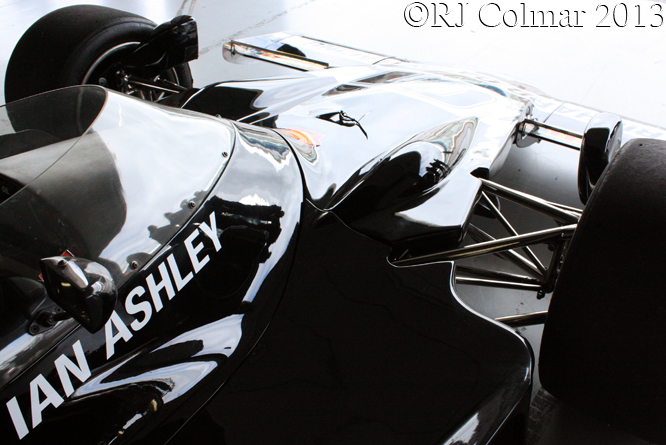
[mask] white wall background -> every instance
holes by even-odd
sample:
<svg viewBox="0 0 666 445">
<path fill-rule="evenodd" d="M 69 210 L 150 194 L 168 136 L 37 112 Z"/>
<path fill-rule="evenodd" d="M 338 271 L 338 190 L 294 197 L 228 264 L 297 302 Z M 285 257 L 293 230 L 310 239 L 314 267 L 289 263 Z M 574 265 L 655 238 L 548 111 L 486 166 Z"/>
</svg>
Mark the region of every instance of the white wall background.
<svg viewBox="0 0 666 445">
<path fill-rule="evenodd" d="M 281 72 L 280 68 L 261 66 L 240 67 L 228 64 L 221 58 L 221 46 L 226 39 L 283 31 L 288 31 L 408 59 L 460 66 L 500 75 L 532 84 L 551 96 L 666 127 L 666 52 L 662 48 L 666 31 L 666 23 L 656 27 L 661 22 L 658 13 L 666 19 L 666 4 L 663 0 L 608 3 L 603 0 L 549 0 L 440 2 L 436 7 L 429 1 L 421 2 L 430 12 L 422 27 L 411 27 L 403 17 L 412 0 L 171 0 L 144 2 L 125 0 L 88 1 L 131 11 L 160 23 L 182 13 L 193 15 L 199 23 L 201 57 L 192 66 L 197 87 L 219 80 L 263 76 Z M 28 26 L 46 12 L 74 3 L 66 0 L 0 0 L 0 80 L 4 80 L 6 65 L 14 45 Z M 521 16 L 522 2 L 528 11 L 553 11 L 558 24 L 567 9 L 573 18 L 577 10 L 581 27 L 534 28 L 517 26 L 486 27 L 479 20 L 479 12 L 488 25 L 501 21 L 501 12 L 514 10 Z M 461 2 L 463 6 L 462 26 L 448 28 L 438 16 L 445 13 L 443 3 L 450 7 L 449 23 L 461 24 L 460 14 Z M 423 10 L 414 5 L 411 16 L 416 20 L 424 18 Z M 628 13 L 626 27 L 615 26 L 612 15 L 614 9 L 619 25 L 625 22 L 624 4 Z M 604 17 L 605 7 L 609 7 L 609 17 L 601 23 L 609 28 L 596 27 Z M 638 11 L 643 27 L 638 27 Z M 512 13 L 508 12 L 507 19 L 512 20 Z"/>
</svg>

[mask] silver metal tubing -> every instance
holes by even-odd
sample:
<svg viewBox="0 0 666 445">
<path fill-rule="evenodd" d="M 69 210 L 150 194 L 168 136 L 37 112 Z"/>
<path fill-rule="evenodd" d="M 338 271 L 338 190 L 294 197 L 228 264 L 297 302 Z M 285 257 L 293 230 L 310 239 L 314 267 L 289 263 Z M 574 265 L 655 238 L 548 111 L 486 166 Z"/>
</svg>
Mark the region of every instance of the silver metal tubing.
<svg viewBox="0 0 666 445">
<path fill-rule="evenodd" d="M 128 83 L 133 86 L 145 87 L 169 93 L 177 93 L 188 90 L 186 88 L 181 86 L 170 82 L 169 83 L 163 82 L 158 82 L 129 75 L 127 78 Z"/>
<path fill-rule="evenodd" d="M 551 264 L 550 262 L 548 273 L 547 273 L 545 282 L 554 284 L 557 268 L 558 270 L 558 263 L 561 259 L 563 254 L 566 243 L 560 243 L 555 250 L 551 259 Z"/>
<path fill-rule="evenodd" d="M 546 202 L 563 210 L 570 212 L 574 214 L 580 215 L 582 214 L 582 210 L 577 208 L 549 201 L 546 201 Z"/>
<path fill-rule="evenodd" d="M 541 285 L 537 284 L 530 284 L 513 282 L 507 281 L 483 279 L 467 277 L 460 277 L 456 276 L 456 284 L 464 284 L 482 286 L 510 289 L 532 291 L 537 291 L 541 290 Z"/>
<path fill-rule="evenodd" d="M 438 261 L 449 261 L 494 253 L 525 246 L 532 244 L 555 241 L 571 238 L 577 225 L 574 224 L 566 226 L 544 230 L 516 236 L 490 241 L 480 243 L 473 245 L 442 252 L 418 256 L 406 259 L 394 261 L 394 264 L 402 266 L 415 265 Z"/>
<path fill-rule="evenodd" d="M 538 312 L 497 318 L 494 320 L 500 322 L 512 327 L 518 327 L 536 325 L 545 323 L 547 316 L 547 310 L 542 312 Z"/>
<path fill-rule="evenodd" d="M 328 63 L 306 58 L 288 53 L 266 49 L 238 41 L 232 41 L 225 43 L 224 48 L 230 52 L 234 56 L 239 55 L 272 63 L 304 71 L 309 71 L 323 69 L 330 67 Z"/>
<path fill-rule="evenodd" d="M 463 274 L 470 275 L 473 277 L 480 277 L 504 281 L 510 281 L 516 283 L 540 285 L 541 284 L 540 280 L 532 277 L 510 273 L 502 271 L 496 271 L 483 269 L 467 266 L 456 265 L 456 275 Z"/>
<path fill-rule="evenodd" d="M 80 84 L 85 84 L 92 83 L 97 84 L 100 79 L 92 79 L 90 78 L 92 74 L 97 68 L 97 67 L 111 56 L 120 52 L 139 46 L 140 42 L 137 41 L 133 42 L 126 42 L 113 47 L 109 49 L 102 54 L 93 62 L 88 70 L 85 74 Z"/>
<path fill-rule="evenodd" d="M 541 280 L 544 279 L 544 274 L 540 271 L 538 267 L 526 258 L 513 250 L 505 250 L 507 251 L 496 252 L 496 254 L 516 265 L 524 271 Z M 477 243 L 491 241 L 495 241 L 496 239 L 474 225 L 470 224 L 468 227 L 468 235 Z"/>
<path fill-rule="evenodd" d="M 583 135 L 563 128 L 547 124 L 527 118 L 521 125 L 519 131 L 523 137 L 529 136 L 541 140 L 543 140 L 570 148 L 576 150 L 581 150 Z M 559 140 L 550 136 L 544 135 L 539 132 L 540 129 L 544 129 L 562 135 L 573 137 L 579 140 L 577 144 Z M 534 127 L 528 131 L 527 128 L 528 124 Z"/>
<path fill-rule="evenodd" d="M 563 242 L 558 244 L 551 258 L 550 264 L 544 280 L 542 284 L 542 289 L 538 292 L 537 297 L 539 300 L 544 298 L 546 294 L 552 292 L 554 288 L 560 261 L 561 261 L 566 246 L 569 242 Z"/>
<path fill-rule="evenodd" d="M 535 127 L 542 128 L 553 131 L 563 134 L 575 137 L 582 139 L 583 135 L 579 133 L 559 127 L 534 120 L 530 119 L 525 119 L 522 124 L 534 125 Z"/>
<path fill-rule="evenodd" d="M 579 215 L 562 209 L 544 200 L 522 192 L 517 191 L 485 179 L 479 178 L 483 185 L 484 190 L 501 197 L 517 203 L 546 215 L 558 221 L 565 223 L 577 223 L 580 217 Z"/>
<path fill-rule="evenodd" d="M 481 192 L 483 197 L 492 211 L 501 223 L 505 228 L 511 235 L 515 236 L 519 235 L 518 233 L 495 205 L 485 192 Z M 546 273 L 546 269 L 538 258 L 530 248 L 526 246 L 523 250 L 542 274 Z"/>
<path fill-rule="evenodd" d="M 575 145 L 562 141 L 542 135 L 541 135 L 537 133 L 526 133 L 527 136 L 531 136 L 532 137 L 559 145 L 572 149 L 576 150 L 580 150 L 580 146 Z"/>
</svg>

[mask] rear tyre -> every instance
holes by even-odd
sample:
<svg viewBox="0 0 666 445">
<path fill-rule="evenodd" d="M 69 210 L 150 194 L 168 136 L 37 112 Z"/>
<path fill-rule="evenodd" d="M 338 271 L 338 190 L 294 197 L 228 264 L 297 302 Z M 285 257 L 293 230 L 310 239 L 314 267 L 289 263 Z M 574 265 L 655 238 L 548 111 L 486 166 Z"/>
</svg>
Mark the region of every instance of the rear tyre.
<svg viewBox="0 0 666 445">
<path fill-rule="evenodd" d="M 89 5 L 79 5 L 60 9 L 46 15 L 32 25 L 24 34 L 16 46 L 9 61 L 5 81 L 5 99 L 9 102 L 54 89 L 81 84 L 100 84 L 100 74 L 134 49 L 140 42 L 145 41 L 156 26 L 154 22 L 134 14 L 105 7 Z M 192 77 L 188 64 L 183 64 L 162 73 L 159 77 L 187 88 L 192 88 Z M 162 96 L 137 90 L 134 94 L 149 100 L 157 100 Z M 102 80 L 102 84 L 108 83 Z"/>
</svg>

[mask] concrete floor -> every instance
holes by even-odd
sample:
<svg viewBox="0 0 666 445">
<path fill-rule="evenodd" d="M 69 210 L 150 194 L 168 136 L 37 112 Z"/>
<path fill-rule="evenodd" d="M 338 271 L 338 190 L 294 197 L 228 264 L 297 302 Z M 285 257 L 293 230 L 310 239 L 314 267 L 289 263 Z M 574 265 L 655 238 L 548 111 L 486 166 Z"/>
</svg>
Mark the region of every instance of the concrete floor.
<svg viewBox="0 0 666 445">
<path fill-rule="evenodd" d="M 580 28 L 560 28 L 486 27 L 479 20 L 479 12 L 486 1 L 470 0 L 464 4 L 462 21 L 459 13 L 460 3 L 451 2 L 451 21 L 463 25 L 455 28 L 434 27 L 434 10 L 422 27 L 412 27 L 405 21 L 405 11 L 412 0 L 245 0 L 236 2 L 221 0 L 171 0 L 144 2 L 126 0 L 88 1 L 133 12 L 160 23 L 180 14 L 193 15 L 199 23 L 200 58 L 191 63 L 196 87 L 223 80 L 263 77 L 289 72 L 283 68 L 261 64 L 240 66 L 227 63 L 222 58 L 222 44 L 230 38 L 246 37 L 280 31 L 287 31 L 412 60 L 464 67 L 528 83 L 555 97 L 660 126 L 666 127 L 666 82 L 661 81 L 666 70 L 666 53 L 661 49 L 662 33 L 666 32 L 666 23 L 660 27 L 649 27 L 660 22 L 655 14 L 663 4 L 666 18 L 666 3 L 637 0 L 628 5 L 628 27 L 616 27 L 609 18 L 601 24 L 611 23 L 610 29 L 595 27 L 604 16 L 599 0 L 541 0 L 526 4 L 528 9 L 580 11 Z M 538 392 L 537 399 L 543 402 L 530 443 L 540 445 L 563 444 L 642 444 L 646 443 L 579 414 Z M 28 26 L 47 12 L 74 3 L 66 0 L 0 0 L 0 80 L 3 86 L 6 65 L 14 45 Z M 529 293 L 498 293 L 461 286 L 460 292 L 472 307 L 491 316 L 510 315 L 519 307 L 522 313 L 547 309 L 547 299 L 539 302 Z M 538 350 L 541 327 L 520 330 Z M 520 1 L 497 1 L 503 11 L 521 10 Z M 485 9 L 485 22 L 499 20 L 493 10 Z M 644 28 L 635 27 L 639 8 Z M 413 11 L 412 18 L 422 18 L 418 11 Z M 4 103 L 4 92 L 0 90 L 0 103 Z M 621 9 L 615 16 L 622 23 Z"/>
</svg>

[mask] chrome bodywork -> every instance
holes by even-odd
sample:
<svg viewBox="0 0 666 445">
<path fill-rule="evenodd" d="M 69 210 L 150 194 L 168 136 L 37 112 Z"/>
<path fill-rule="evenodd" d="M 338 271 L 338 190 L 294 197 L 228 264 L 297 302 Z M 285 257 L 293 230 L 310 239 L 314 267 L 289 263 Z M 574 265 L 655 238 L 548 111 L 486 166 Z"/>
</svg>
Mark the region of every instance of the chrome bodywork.
<svg viewBox="0 0 666 445">
<path fill-rule="evenodd" d="M 354 437 L 384 442 L 466 444 L 493 443 L 501 433 L 523 437 L 535 359 L 526 340 L 507 327 L 543 323 L 544 312 L 493 319 L 470 310 L 456 295 L 456 283 L 538 292 L 539 299 L 552 290 L 562 258 L 582 212 L 572 203 L 559 204 L 492 181 L 518 150 L 528 158 L 536 145 L 580 147 L 597 112 L 549 98 L 533 88 L 477 73 L 419 64 L 302 37 L 277 34 L 226 44 L 224 57 L 236 63 L 256 59 L 295 68 L 302 73 L 275 79 L 223 82 L 168 99 L 180 111 L 111 94 L 92 129 L 60 155 L 80 172 L 95 158 L 83 156 L 103 146 L 92 138 L 101 138 L 117 149 L 101 163 L 112 169 L 120 219 L 109 239 L 80 235 L 97 243 L 81 254 L 108 266 L 118 288 L 118 302 L 102 332 L 91 334 L 67 319 L 31 336 L 19 325 L 0 349 L 1 404 L 7 407 L 0 426 L 26 442 L 43 442 L 61 431 L 63 423 L 85 425 L 73 431 L 70 440 L 116 443 L 162 442 L 191 443 L 192 437 L 215 438 L 226 443 L 345 442 Z M 60 170 L 47 169 L 1 205 L 9 209 L 31 192 L 49 200 L 76 195 Z M 553 218 L 559 227 L 524 230 L 501 209 L 499 197 Z M 497 252 L 529 276 L 451 262 Z M 662 129 L 625 120 L 623 140 L 639 135 L 666 139 Z M 484 212 L 500 223 L 510 237 L 499 239 L 469 221 Z M 34 257 L 52 257 L 73 247 L 64 243 L 38 247 Z M 547 261 L 533 243 L 546 243 L 554 250 Z M 135 164 L 157 175 L 132 174 Z M 150 158 L 164 146 L 167 160 Z M 100 417 L 99 406 L 115 414 Z M 478 243 L 461 247 L 467 236 Z M 619 135 L 615 125 L 607 133 Z"/>
<path fill-rule="evenodd" d="M 530 117 L 542 123 L 557 127 L 578 134 L 582 134 L 590 121 L 599 111 L 575 104 L 564 102 L 548 96 L 532 86 L 516 82 L 504 80 L 498 77 L 457 68 L 411 62 L 384 55 L 356 49 L 305 37 L 286 33 L 276 33 L 267 35 L 231 41 L 225 44 L 223 53 L 226 60 L 235 63 L 250 63 L 254 61 L 263 61 L 302 70 L 315 70 L 327 68 L 362 65 L 373 65 L 379 68 L 391 66 L 397 68 L 413 69 L 481 85 L 498 88 L 506 94 L 532 101 L 533 105 Z M 659 127 L 628 119 L 623 117 L 624 129 L 622 143 L 635 138 L 666 139 L 666 130 Z M 297 49 L 301 56 L 280 50 L 285 46 Z M 312 67 L 304 67 L 298 64 L 305 61 L 316 62 Z"/>
</svg>

